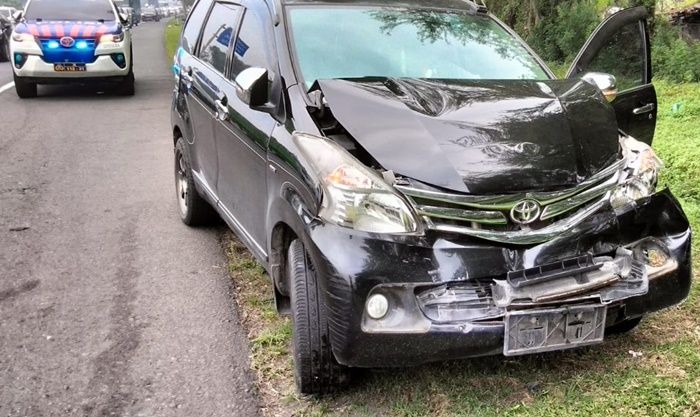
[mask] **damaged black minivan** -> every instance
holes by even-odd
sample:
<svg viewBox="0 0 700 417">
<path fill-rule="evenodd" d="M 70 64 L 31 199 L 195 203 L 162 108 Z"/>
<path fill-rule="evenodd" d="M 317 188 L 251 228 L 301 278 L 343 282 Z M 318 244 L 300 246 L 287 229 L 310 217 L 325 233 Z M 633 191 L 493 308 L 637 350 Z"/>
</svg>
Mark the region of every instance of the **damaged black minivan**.
<svg viewBox="0 0 700 417">
<path fill-rule="evenodd" d="M 645 8 L 626 9 L 608 17 L 584 46 L 565 79 L 558 79 L 536 54 L 480 2 L 464 0 L 361 1 L 357 0 L 198 0 L 187 20 L 173 67 L 177 79 L 172 108 L 176 189 L 181 217 L 187 225 L 203 224 L 219 214 L 271 275 L 277 309 L 293 317 L 293 350 L 297 388 L 303 393 L 325 393 L 346 383 L 349 367 L 405 366 L 440 360 L 499 354 L 513 356 L 599 344 L 608 335 L 633 329 L 645 315 L 679 303 L 687 297 L 691 283 L 691 231 L 684 212 L 669 190 L 657 190 L 657 176 L 662 164 L 651 148 L 657 112 Z"/>
</svg>

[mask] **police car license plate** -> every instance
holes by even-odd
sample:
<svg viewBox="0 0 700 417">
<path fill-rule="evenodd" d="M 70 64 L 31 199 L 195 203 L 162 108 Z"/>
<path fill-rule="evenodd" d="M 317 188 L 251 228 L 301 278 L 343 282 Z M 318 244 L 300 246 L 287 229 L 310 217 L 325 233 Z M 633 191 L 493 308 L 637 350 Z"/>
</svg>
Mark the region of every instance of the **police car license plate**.
<svg viewBox="0 0 700 417">
<path fill-rule="evenodd" d="M 566 349 L 602 343 L 604 336 L 607 307 L 598 305 L 582 305 L 553 309 L 511 311 L 506 314 L 505 321 L 504 355 L 511 356 Z"/>
<path fill-rule="evenodd" d="M 57 72 L 85 72 L 86 68 L 85 64 L 64 63 L 62 64 L 55 64 L 53 69 Z"/>
</svg>

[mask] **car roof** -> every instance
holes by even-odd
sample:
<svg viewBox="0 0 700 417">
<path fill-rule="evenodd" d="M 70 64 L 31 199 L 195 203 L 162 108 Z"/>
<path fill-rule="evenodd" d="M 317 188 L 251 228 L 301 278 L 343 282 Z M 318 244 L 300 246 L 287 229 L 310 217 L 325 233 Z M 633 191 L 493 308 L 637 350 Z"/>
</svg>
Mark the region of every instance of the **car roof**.
<svg viewBox="0 0 700 417">
<path fill-rule="evenodd" d="M 371 0 L 281 0 L 284 5 L 343 5 L 354 6 L 352 5 L 373 6 L 419 8 L 448 9 L 467 10 L 471 11 L 475 10 L 478 6 L 474 1 L 466 0 L 399 0 L 393 1 Z"/>
</svg>

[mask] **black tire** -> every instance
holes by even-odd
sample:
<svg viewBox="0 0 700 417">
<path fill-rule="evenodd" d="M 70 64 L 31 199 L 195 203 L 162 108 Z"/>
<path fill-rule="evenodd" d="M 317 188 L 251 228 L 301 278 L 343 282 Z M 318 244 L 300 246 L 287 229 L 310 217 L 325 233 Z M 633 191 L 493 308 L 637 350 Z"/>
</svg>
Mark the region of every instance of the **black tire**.
<svg viewBox="0 0 700 417">
<path fill-rule="evenodd" d="M 178 204 L 178 210 L 182 221 L 187 225 L 193 227 L 211 224 L 217 219 L 217 215 L 212 208 L 199 194 L 196 188 L 191 168 L 191 160 L 188 147 L 183 138 L 178 138 L 175 148 L 175 162 L 174 166 L 175 176 L 176 193 Z"/>
<path fill-rule="evenodd" d="M 609 327 L 605 331 L 606 335 L 612 335 L 628 333 L 637 327 L 642 321 L 642 316 L 637 318 L 629 319 L 621 322 Z"/>
<path fill-rule="evenodd" d="M 124 96 L 135 96 L 135 78 L 133 70 L 133 53 L 131 53 L 131 57 L 130 68 L 128 75 L 124 77 L 124 78 L 120 83 L 118 89 L 118 94 Z"/>
<path fill-rule="evenodd" d="M 10 61 L 11 56 L 10 52 L 9 39 L 6 37 L 4 37 L 2 43 L 1 45 L 0 43 L 0 62 L 5 62 Z"/>
<path fill-rule="evenodd" d="M 32 98 L 36 98 L 38 94 L 37 84 L 23 80 L 21 77 L 14 76 L 15 88 L 18 96 L 23 99 Z"/>
<path fill-rule="evenodd" d="M 348 381 L 348 368 L 337 363 L 331 348 L 329 327 L 326 310 L 317 281 L 315 271 L 301 241 L 295 239 L 289 247 L 286 268 L 291 287 L 291 299 L 293 327 L 293 349 L 295 382 L 298 390 L 301 394 L 320 395 L 331 393 L 346 385 Z"/>
</svg>

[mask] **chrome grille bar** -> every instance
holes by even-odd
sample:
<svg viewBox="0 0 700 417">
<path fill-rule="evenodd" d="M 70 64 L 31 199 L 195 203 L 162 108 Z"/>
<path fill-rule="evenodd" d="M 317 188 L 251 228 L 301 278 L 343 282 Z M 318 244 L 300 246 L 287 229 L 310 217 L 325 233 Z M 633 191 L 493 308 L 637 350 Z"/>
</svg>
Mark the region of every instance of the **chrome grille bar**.
<svg viewBox="0 0 700 417">
<path fill-rule="evenodd" d="M 505 225 L 508 224 L 508 220 L 503 213 L 496 211 L 490 211 L 468 210 L 452 208 L 421 205 L 417 205 L 416 208 L 419 214 L 433 218 L 437 218 L 450 220 L 463 221 L 485 224 Z"/>
<path fill-rule="evenodd" d="M 538 201 L 543 207 L 569 198 L 599 184 L 604 181 L 609 180 L 611 176 L 616 176 L 625 164 L 625 160 L 619 160 L 573 188 L 554 192 L 540 192 L 511 194 L 488 196 L 478 196 L 449 193 L 399 185 L 394 187 L 408 196 L 420 199 L 436 201 L 469 207 L 474 209 L 505 211 L 512 209 L 515 204 L 524 199 L 532 199 Z"/>
</svg>

